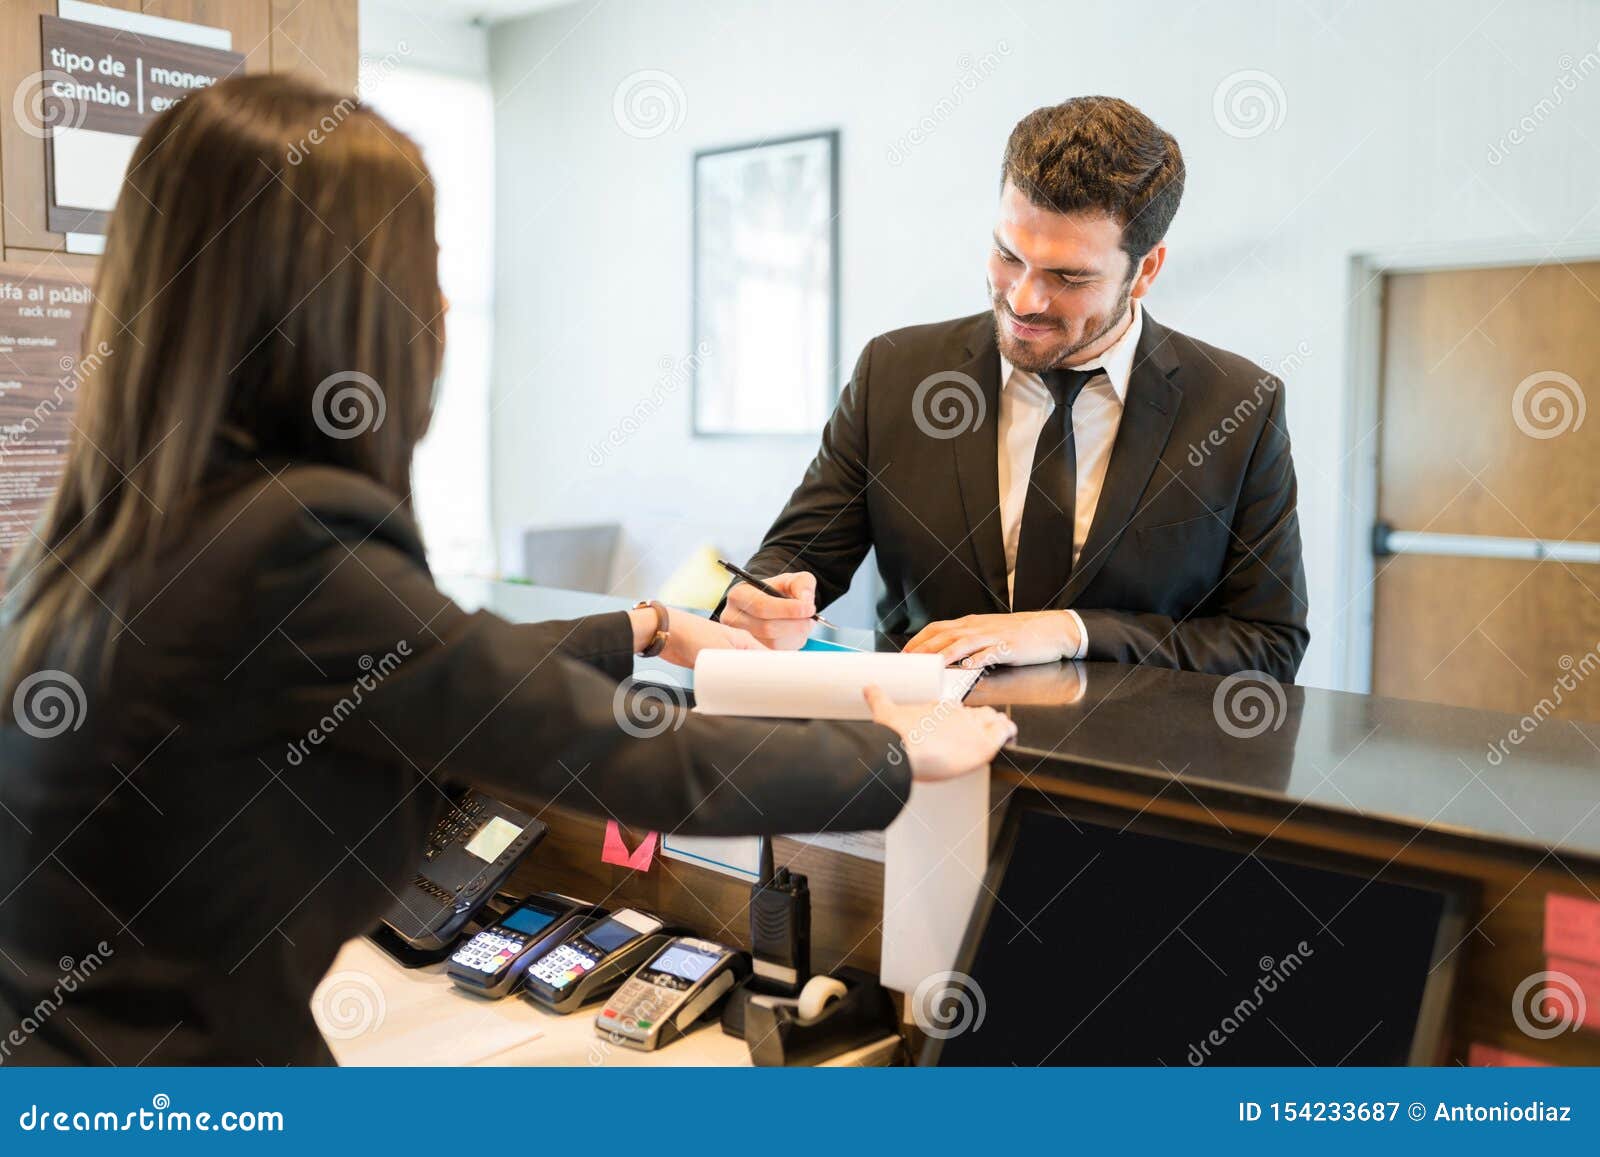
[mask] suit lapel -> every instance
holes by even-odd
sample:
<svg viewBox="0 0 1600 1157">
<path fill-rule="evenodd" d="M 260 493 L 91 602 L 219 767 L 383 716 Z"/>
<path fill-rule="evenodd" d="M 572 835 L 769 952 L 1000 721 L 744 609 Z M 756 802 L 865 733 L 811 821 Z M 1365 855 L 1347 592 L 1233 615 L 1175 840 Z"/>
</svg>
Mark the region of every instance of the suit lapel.
<svg viewBox="0 0 1600 1157">
<path fill-rule="evenodd" d="M 998 453 L 1000 361 L 990 314 L 975 320 L 973 333 L 967 345 L 968 360 L 946 379 L 959 388 L 966 388 L 965 382 L 976 382 L 982 403 L 981 419 L 951 441 L 968 533 L 967 541 L 979 575 L 1001 613 L 1009 610 L 1004 549 L 999 508 Z"/>
<path fill-rule="evenodd" d="M 1139 504 L 1169 437 L 1182 399 L 1182 391 L 1172 379 L 1179 368 L 1165 329 L 1145 314 L 1124 407 L 1095 514 L 1083 548 L 1069 582 L 1055 605 L 1070 608 L 1103 566 Z"/>
</svg>

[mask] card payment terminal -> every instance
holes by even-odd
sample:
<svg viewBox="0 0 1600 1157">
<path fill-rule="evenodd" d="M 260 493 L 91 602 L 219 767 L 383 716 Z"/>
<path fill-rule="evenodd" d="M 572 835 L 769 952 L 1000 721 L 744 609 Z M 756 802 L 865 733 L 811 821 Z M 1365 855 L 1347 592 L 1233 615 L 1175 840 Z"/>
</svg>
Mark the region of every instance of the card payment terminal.
<svg viewBox="0 0 1600 1157">
<path fill-rule="evenodd" d="M 565 940 L 595 918 L 604 916 L 606 911 L 556 893 L 537 893 L 522 900 L 501 921 L 469 938 L 449 959 L 445 972 L 464 990 L 491 998 L 507 996 L 520 985 L 527 967 L 545 952 Z"/>
<path fill-rule="evenodd" d="M 647 959 L 668 939 L 661 919 L 631 908 L 624 909 L 577 932 L 533 961 L 524 976 L 524 995 L 549 1010 L 565 1014 L 614 990 L 642 960 Z"/>
<path fill-rule="evenodd" d="M 641 967 L 608 1001 L 594 1021 L 598 1034 L 633 1049 L 651 1050 L 664 1046 L 686 1033 L 719 1002 L 750 969 L 747 955 L 711 941 L 679 936 Z"/>
</svg>

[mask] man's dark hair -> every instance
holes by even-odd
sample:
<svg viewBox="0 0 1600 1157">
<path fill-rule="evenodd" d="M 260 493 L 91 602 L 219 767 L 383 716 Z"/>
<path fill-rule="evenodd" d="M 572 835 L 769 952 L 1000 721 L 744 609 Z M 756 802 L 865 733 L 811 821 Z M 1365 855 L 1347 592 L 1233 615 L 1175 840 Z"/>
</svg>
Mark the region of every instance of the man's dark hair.
<svg viewBox="0 0 1600 1157">
<path fill-rule="evenodd" d="M 1033 111 L 1016 124 L 1008 140 L 1003 160 L 1001 188 L 1008 179 L 1034 204 L 1060 213 L 1104 211 L 1122 224 L 1122 247 L 1136 263 L 1163 239 L 1182 198 L 1185 170 L 1178 142 L 1130 103 L 1110 96 L 1083 96 Z"/>
</svg>

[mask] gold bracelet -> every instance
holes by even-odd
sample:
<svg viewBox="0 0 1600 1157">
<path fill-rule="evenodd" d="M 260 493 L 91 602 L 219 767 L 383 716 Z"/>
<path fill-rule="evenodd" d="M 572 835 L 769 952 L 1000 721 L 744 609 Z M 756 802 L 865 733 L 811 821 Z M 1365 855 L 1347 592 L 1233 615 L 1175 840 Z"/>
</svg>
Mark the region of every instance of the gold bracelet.
<svg viewBox="0 0 1600 1157">
<path fill-rule="evenodd" d="M 654 657 L 660 654 L 667 646 L 670 636 L 670 623 L 668 610 L 661 602 L 653 600 L 645 600 L 636 603 L 632 609 L 653 609 L 657 616 L 657 625 L 655 633 L 645 649 L 639 652 L 640 657 Z"/>
</svg>

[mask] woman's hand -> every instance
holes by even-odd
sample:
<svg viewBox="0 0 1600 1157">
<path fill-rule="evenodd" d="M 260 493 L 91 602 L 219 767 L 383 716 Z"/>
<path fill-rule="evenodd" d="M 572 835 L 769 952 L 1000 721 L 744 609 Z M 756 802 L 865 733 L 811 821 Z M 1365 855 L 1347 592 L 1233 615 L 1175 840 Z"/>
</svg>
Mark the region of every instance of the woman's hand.
<svg viewBox="0 0 1600 1157">
<path fill-rule="evenodd" d="M 868 686 L 864 694 L 875 721 L 899 733 L 910 761 L 913 778 L 920 781 L 936 781 L 954 778 L 987 766 L 1005 743 L 1016 736 L 1015 722 L 991 707 L 967 708 L 953 701 L 907 705 L 893 703 L 877 686 Z"/>
<path fill-rule="evenodd" d="M 723 625 L 687 611 L 674 609 L 670 614 L 668 642 L 660 657 L 671 663 L 691 668 L 702 649 L 733 649 L 764 650 L 763 646 L 745 631 Z M 641 652 L 647 647 L 658 629 L 658 616 L 654 608 L 644 607 L 628 611 L 633 627 L 635 652 Z"/>
</svg>

